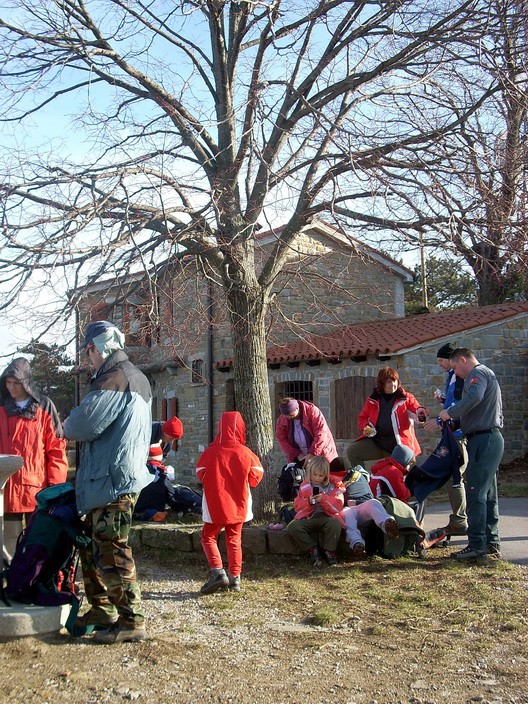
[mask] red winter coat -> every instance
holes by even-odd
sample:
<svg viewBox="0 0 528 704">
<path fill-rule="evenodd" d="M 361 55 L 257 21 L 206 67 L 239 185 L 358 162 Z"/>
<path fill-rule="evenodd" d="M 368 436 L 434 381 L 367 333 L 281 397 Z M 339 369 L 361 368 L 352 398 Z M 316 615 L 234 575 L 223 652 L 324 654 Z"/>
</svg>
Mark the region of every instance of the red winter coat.
<svg viewBox="0 0 528 704">
<path fill-rule="evenodd" d="M 388 494 L 406 503 L 411 494 L 404 482 L 406 474 L 405 468 L 393 459 L 389 457 L 375 463 L 371 468 L 370 487 L 373 494 L 376 498 L 383 494 Z"/>
<path fill-rule="evenodd" d="M 302 427 L 306 429 L 312 438 L 312 441 L 308 448 L 308 454 L 316 456 L 324 456 L 330 462 L 338 456 L 333 436 L 320 409 L 311 402 L 299 401 L 300 412 L 298 417 L 301 421 Z M 293 462 L 297 460 L 300 450 L 294 443 L 293 428 L 295 419 L 290 419 L 280 414 L 276 423 L 276 437 L 283 452 L 287 458 L 288 462 Z"/>
<path fill-rule="evenodd" d="M 338 518 L 344 528 L 345 526 L 344 520 L 341 514 L 344 506 L 344 498 L 345 488 L 338 476 L 330 475 L 329 480 L 334 487 L 328 494 L 321 492 L 321 500 L 320 504 L 326 514 L 330 516 Z M 315 510 L 315 506 L 309 502 L 313 495 L 313 489 L 312 484 L 308 481 L 304 481 L 300 486 L 299 491 L 294 500 L 295 518 L 297 520 L 311 517 Z"/>
<path fill-rule="evenodd" d="M 203 521 L 220 525 L 246 522 L 253 517 L 250 487 L 256 487 L 263 477 L 263 469 L 260 461 L 254 453 L 244 444 L 246 439 L 244 420 L 239 412 L 223 412 L 219 424 L 219 431 L 214 441 L 202 454 L 196 466 L 196 474 L 203 487 L 202 513 Z"/>
<path fill-rule="evenodd" d="M 417 418 L 416 410 L 422 406 L 413 395 L 405 391 L 402 386 L 395 393 L 394 403 L 391 413 L 392 427 L 397 444 L 406 446 L 412 449 L 415 456 L 421 454 L 421 449 L 414 432 L 414 422 Z M 380 406 L 380 394 L 375 390 L 367 399 L 358 419 L 359 428 L 361 433 L 367 424 L 375 427 L 378 419 Z M 364 439 L 366 435 L 362 434 L 356 439 Z"/>
<path fill-rule="evenodd" d="M 0 454 L 14 454 L 24 458 L 24 463 L 21 469 L 9 479 L 4 490 L 4 513 L 28 513 L 33 511 L 36 505 L 35 494 L 43 488 L 66 481 L 68 468 L 66 453 L 66 444 L 63 438 L 62 427 L 55 407 L 50 399 L 33 389 L 29 362 L 23 358 L 17 358 L 6 368 L 0 379 Z M 30 398 L 28 405 L 20 412 L 6 388 L 5 377 L 13 377 L 22 382 Z"/>
</svg>

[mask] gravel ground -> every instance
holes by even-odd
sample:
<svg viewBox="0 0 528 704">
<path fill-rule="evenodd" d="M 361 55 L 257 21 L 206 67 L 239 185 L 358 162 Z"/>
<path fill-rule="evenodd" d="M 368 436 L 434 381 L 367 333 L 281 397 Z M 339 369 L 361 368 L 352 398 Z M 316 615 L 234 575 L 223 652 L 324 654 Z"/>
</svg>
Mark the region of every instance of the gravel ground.
<svg viewBox="0 0 528 704">
<path fill-rule="evenodd" d="M 528 572 L 509 566 L 494 572 L 466 573 L 473 584 L 484 582 L 490 598 L 483 594 L 470 614 L 450 598 L 420 603 L 420 595 L 437 575 L 444 555 L 423 566 L 408 561 L 347 564 L 314 572 L 301 560 L 285 559 L 246 566 L 242 592 L 199 596 L 198 591 L 207 573 L 202 556 L 182 563 L 177 556 L 138 555 L 138 565 L 150 637 L 144 642 L 103 646 L 92 643 L 90 637 L 73 640 L 65 633 L 38 638 L 21 639 L 0 644 L 1 681 L 0 701 L 45 704 L 135 701 L 225 704 L 295 703 L 304 704 L 437 704 L 441 702 L 528 703 L 528 667 L 526 610 L 509 621 L 494 614 L 495 604 L 507 601 L 516 612 L 524 602 Z M 406 619 L 399 603 L 405 599 L 397 568 L 409 570 L 408 604 L 414 609 Z"/>
</svg>

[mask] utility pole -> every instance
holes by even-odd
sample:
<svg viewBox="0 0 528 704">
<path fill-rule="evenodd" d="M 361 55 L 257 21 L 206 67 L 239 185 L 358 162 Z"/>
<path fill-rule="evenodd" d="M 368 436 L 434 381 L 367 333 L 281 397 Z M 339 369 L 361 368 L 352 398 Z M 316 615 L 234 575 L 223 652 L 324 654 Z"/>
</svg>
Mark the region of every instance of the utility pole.
<svg viewBox="0 0 528 704">
<path fill-rule="evenodd" d="M 427 281 L 426 259 L 425 252 L 425 248 L 423 240 L 423 234 L 424 233 L 420 232 L 420 245 L 421 267 L 422 298 L 422 303 L 424 310 L 429 308 L 428 304 Z"/>
</svg>

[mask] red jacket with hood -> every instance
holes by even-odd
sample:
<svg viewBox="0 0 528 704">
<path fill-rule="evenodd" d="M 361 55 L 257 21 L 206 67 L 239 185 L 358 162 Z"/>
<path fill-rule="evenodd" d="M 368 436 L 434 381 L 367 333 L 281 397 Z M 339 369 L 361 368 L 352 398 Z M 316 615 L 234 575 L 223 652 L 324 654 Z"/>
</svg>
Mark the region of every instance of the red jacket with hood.
<svg viewBox="0 0 528 704">
<path fill-rule="evenodd" d="M 338 456 L 333 436 L 322 413 L 318 407 L 309 402 L 299 401 L 299 419 L 303 428 L 308 432 L 312 439 L 311 443 L 308 448 L 308 453 L 315 456 L 324 456 L 330 462 Z M 276 436 L 282 451 L 286 455 L 288 462 L 295 462 L 301 450 L 294 443 L 294 420 L 280 414 L 276 423 Z"/>
<path fill-rule="evenodd" d="M 66 445 L 57 411 L 51 400 L 34 389 L 29 361 L 24 358 L 16 358 L 6 368 L 0 378 L 0 454 L 12 454 L 24 457 L 23 467 L 9 479 L 4 490 L 4 507 L 6 513 L 25 513 L 32 512 L 36 506 L 35 495 L 38 491 L 51 485 L 66 482 L 68 467 L 66 453 Z M 6 377 L 16 378 L 21 383 L 30 397 L 28 404 L 21 411 L 7 390 Z"/>
<path fill-rule="evenodd" d="M 394 401 L 391 413 L 392 428 L 397 444 L 406 446 L 412 449 L 415 456 L 421 454 L 421 448 L 414 433 L 414 421 L 417 420 L 416 411 L 421 405 L 413 395 L 405 391 L 404 387 L 399 387 L 394 395 Z M 361 432 L 368 425 L 375 427 L 378 419 L 380 406 L 380 393 L 375 391 L 368 397 L 358 419 L 359 428 Z M 366 437 L 363 433 L 357 440 L 363 439 Z M 375 439 L 374 435 L 370 438 Z"/>
<path fill-rule="evenodd" d="M 263 470 L 260 460 L 245 444 L 246 436 L 244 420 L 239 412 L 223 412 L 219 424 L 219 431 L 215 439 L 199 458 L 196 468 L 196 474 L 203 487 L 202 514 L 204 522 L 222 525 L 246 522 L 253 517 L 250 487 L 256 487 L 263 477 Z"/>
<path fill-rule="evenodd" d="M 391 457 L 387 457 L 377 462 L 371 468 L 370 487 L 375 499 L 384 494 L 388 494 L 406 503 L 411 494 L 404 482 L 407 473 L 404 467 Z"/>
</svg>

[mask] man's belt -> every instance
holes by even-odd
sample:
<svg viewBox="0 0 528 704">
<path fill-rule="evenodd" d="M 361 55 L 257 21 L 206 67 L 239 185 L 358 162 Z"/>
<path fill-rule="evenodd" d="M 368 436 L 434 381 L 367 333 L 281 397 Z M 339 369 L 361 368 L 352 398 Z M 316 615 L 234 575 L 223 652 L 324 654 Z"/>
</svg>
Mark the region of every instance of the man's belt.
<svg viewBox="0 0 528 704">
<path fill-rule="evenodd" d="M 467 439 L 469 439 L 475 436 L 485 434 L 495 433 L 499 433 L 501 428 L 495 427 L 494 428 L 479 430 L 466 433 L 464 437 Z"/>
</svg>

